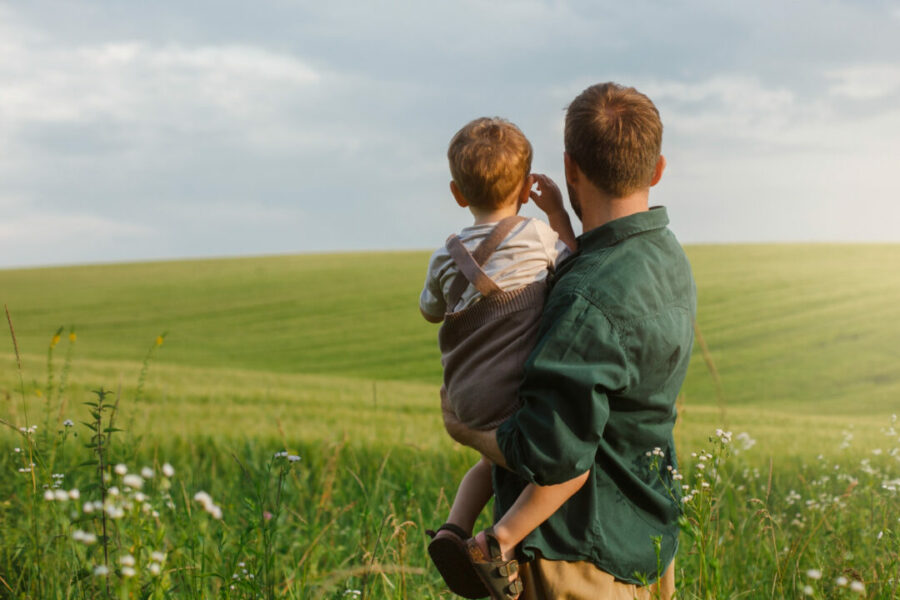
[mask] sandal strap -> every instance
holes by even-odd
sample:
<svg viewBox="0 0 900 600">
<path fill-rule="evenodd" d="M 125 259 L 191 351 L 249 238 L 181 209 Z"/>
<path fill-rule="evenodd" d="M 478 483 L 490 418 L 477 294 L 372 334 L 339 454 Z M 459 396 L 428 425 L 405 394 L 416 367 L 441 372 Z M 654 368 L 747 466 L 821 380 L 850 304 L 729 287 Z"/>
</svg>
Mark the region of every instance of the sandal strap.
<svg viewBox="0 0 900 600">
<path fill-rule="evenodd" d="M 520 579 L 516 579 L 503 589 L 504 595 L 505 593 L 507 599 L 512 600 L 516 598 L 520 594 L 524 591 L 524 585 Z"/>
<path fill-rule="evenodd" d="M 490 561 L 502 561 L 502 554 L 499 542 L 495 534 L 493 527 L 490 527 L 484 531 Z"/>
<path fill-rule="evenodd" d="M 472 536 L 459 526 L 453 523 L 448 522 L 441 525 L 436 531 L 432 530 L 425 530 L 426 534 L 433 538 L 441 531 L 448 531 L 454 534 L 463 540 L 465 540 Z"/>
<path fill-rule="evenodd" d="M 499 576 L 504 577 L 508 577 L 518 573 L 518 562 L 514 559 L 511 560 L 497 566 L 496 572 Z"/>
</svg>

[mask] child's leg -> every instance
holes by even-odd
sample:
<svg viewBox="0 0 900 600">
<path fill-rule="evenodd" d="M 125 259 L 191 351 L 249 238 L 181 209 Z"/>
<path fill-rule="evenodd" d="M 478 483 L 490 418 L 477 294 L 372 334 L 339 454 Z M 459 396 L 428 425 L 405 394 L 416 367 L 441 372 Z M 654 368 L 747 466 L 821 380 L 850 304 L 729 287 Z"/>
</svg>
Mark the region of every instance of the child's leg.
<svg viewBox="0 0 900 600">
<path fill-rule="evenodd" d="M 492 464 L 483 456 L 466 474 L 461 481 L 452 505 L 447 521 L 460 527 L 467 532 L 471 532 L 478 517 L 490 499 L 493 493 L 492 476 Z"/>
<path fill-rule="evenodd" d="M 516 545 L 560 508 L 563 504 L 583 486 L 588 476 L 587 472 L 582 475 L 560 484 L 545 486 L 530 484 L 524 489 L 513 505 L 494 526 L 494 533 L 500 545 L 504 558 L 512 558 L 512 552 Z M 481 534 L 477 541 L 486 549 L 486 545 Z"/>
</svg>

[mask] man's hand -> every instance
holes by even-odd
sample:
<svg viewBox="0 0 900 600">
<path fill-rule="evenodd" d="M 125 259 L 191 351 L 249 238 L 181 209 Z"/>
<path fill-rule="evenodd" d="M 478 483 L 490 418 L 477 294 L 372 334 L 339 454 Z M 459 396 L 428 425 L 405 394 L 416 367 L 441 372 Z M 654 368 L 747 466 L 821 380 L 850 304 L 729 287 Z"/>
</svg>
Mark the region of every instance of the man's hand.
<svg viewBox="0 0 900 600">
<path fill-rule="evenodd" d="M 441 405 L 445 428 L 450 436 L 459 443 L 470 447 L 478 451 L 496 465 L 506 468 L 505 458 L 500 450 L 496 440 L 496 429 L 485 431 L 472 429 L 461 422 L 448 403 L 445 390 L 441 389 Z"/>
</svg>

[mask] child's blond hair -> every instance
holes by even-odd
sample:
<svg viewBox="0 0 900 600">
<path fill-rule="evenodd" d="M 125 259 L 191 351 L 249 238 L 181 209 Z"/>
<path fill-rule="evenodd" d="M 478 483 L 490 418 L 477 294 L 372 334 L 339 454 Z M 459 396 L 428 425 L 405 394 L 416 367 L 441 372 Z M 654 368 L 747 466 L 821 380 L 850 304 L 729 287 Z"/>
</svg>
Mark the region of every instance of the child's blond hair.
<svg viewBox="0 0 900 600">
<path fill-rule="evenodd" d="M 474 119 L 457 132 L 451 140 L 447 154 L 453 180 L 468 203 L 475 208 L 492 209 L 500 207 L 509 196 L 521 188 L 530 172 L 533 152 L 531 144 L 522 132 L 512 123 L 499 117 L 489 118 Z"/>
</svg>

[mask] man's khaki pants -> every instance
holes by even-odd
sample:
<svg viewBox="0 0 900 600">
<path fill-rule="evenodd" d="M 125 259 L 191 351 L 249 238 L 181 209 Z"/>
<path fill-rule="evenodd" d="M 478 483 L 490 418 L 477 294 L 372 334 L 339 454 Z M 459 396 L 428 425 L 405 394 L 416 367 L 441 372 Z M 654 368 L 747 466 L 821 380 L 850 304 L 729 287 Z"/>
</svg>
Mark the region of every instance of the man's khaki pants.
<svg viewBox="0 0 900 600">
<path fill-rule="evenodd" d="M 611 575 L 600 570 L 593 563 L 583 562 L 552 561 L 541 558 L 520 565 L 520 573 L 524 586 L 524 591 L 520 598 L 524 600 L 670 600 L 674 594 L 674 560 L 657 583 L 643 587 L 618 581 Z"/>
</svg>

